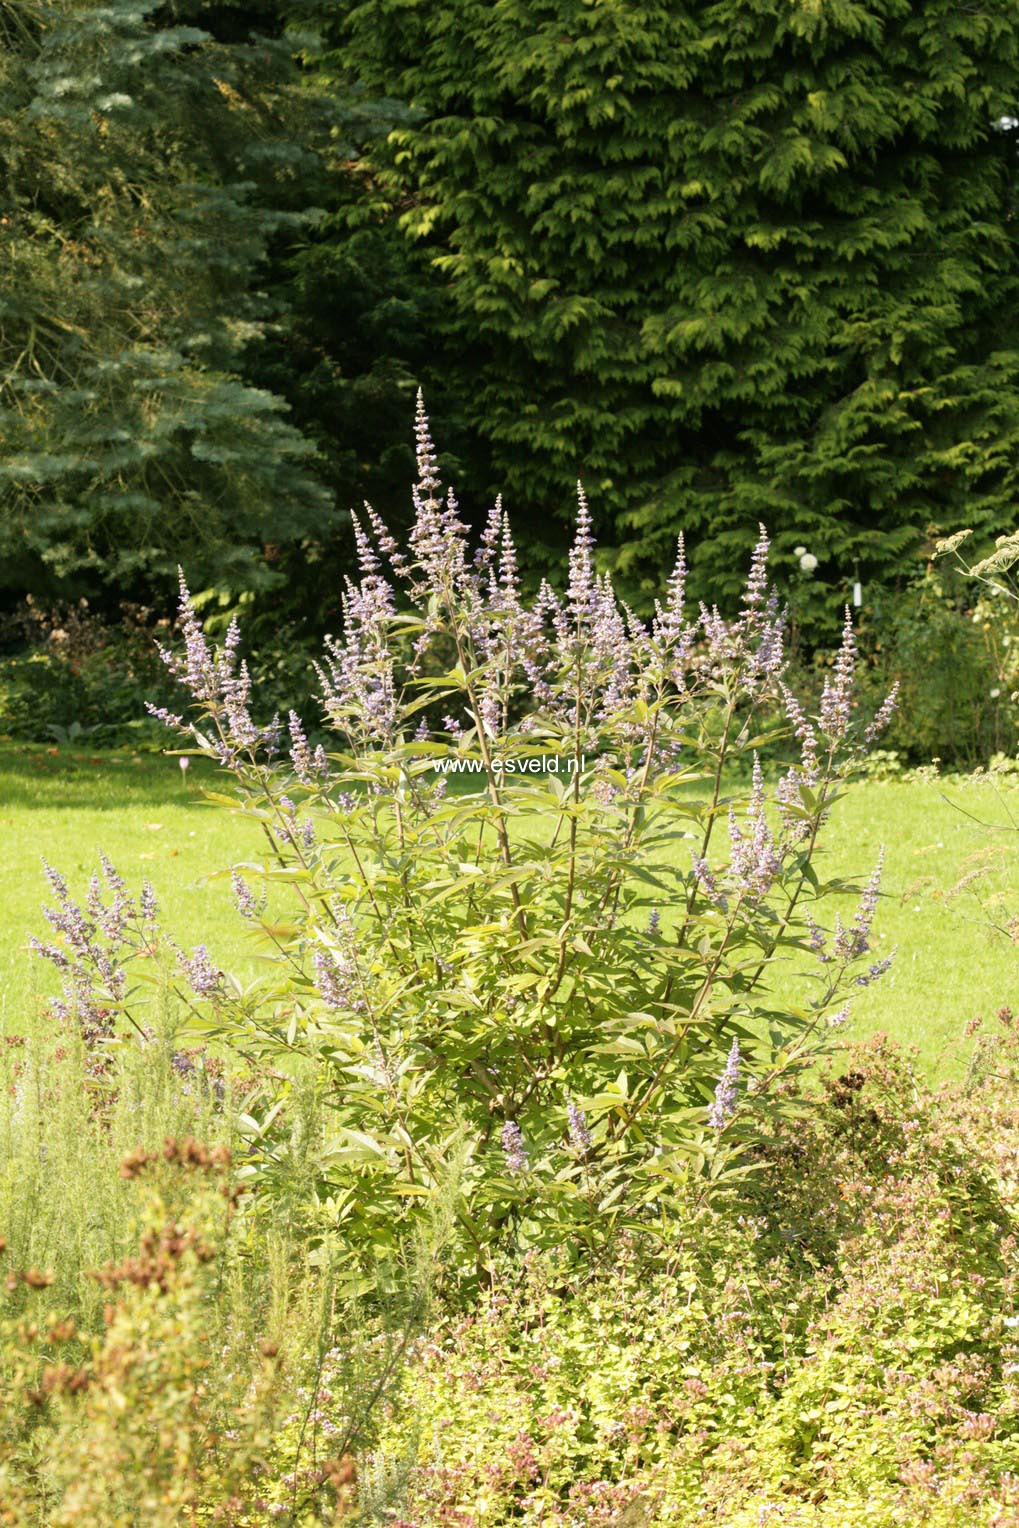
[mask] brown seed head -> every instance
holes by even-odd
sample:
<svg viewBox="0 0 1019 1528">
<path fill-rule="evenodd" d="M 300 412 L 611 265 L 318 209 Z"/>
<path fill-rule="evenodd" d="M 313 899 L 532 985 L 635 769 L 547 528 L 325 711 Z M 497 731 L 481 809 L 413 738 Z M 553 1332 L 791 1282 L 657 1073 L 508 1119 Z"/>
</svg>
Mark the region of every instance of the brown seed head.
<svg viewBox="0 0 1019 1528">
<path fill-rule="evenodd" d="M 139 1147 L 124 1157 L 120 1165 L 120 1174 L 122 1178 L 129 1180 L 136 1178 L 154 1158 L 142 1148 Z"/>
<path fill-rule="evenodd" d="M 22 1273 L 22 1280 L 29 1288 L 38 1289 L 47 1287 L 53 1284 L 55 1275 L 50 1271 L 43 1272 L 33 1267 Z"/>
</svg>

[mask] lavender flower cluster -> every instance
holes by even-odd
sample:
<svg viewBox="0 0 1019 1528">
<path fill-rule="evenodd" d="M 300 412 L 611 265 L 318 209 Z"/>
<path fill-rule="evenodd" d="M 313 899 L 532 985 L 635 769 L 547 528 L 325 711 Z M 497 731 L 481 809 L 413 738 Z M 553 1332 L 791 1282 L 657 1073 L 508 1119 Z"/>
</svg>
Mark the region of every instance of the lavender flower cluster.
<svg viewBox="0 0 1019 1528">
<path fill-rule="evenodd" d="M 358 995 L 355 975 L 347 964 L 330 951 L 320 949 L 313 952 L 312 961 L 315 987 L 326 1008 L 333 1012 L 341 1010 L 363 1011 L 365 1005 L 362 997 Z"/>
<path fill-rule="evenodd" d="M 258 896 L 243 878 L 238 870 L 234 869 L 231 876 L 231 886 L 236 906 L 242 917 L 248 920 L 255 921 L 261 918 L 265 910 L 267 897 L 264 888 Z"/>
<path fill-rule="evenodd" d="M 326 718 L 350 743 L 368 750 L 391 745 L 404 733 L 423 678 L 432 681 L 452 646 L 458 660 L 446 693 L 463 707 L 448 710 L 434 743 L 489 746 L 504 738 L 524 704 L 548 736 L 569 734 L 577 750 L 597 757 L 608 728 L 614 746 L 631 746 L 628 781 L 649 763 L 668 767 L 683 740 L 679 718 L 661 710 L 663 696 L 680 706 L 699 684 L 734 681 L 749 698 L 779 685 L 784 658 L 785 613 L 766 577 L 770 541 L 761 526 L 738 617 L 729 621 L 703 603 L 691 619 L 686 610 L 687 565 L 682 537 L 666 590 L 648 626 L 617 598 L 609 574 L 597 572 L 591 513 L 581 484 L 565 594 L 559 596 L 545 580 L 529 607 L 521 597 L 517 558 L 506 511 L 497 499 L 473 554 L 454 494 L 443 490 L 421 394 L 415 424 L 418 479 L 412 491 L 415 518 L 403 551 L 378 515 L 366 505 L 366 523 L 354 518 L 358 577 L 344 580 L 341 635 L 328 638 L 317 671 Z M 239 630 L 232 623 L 221 652 L 210 650 L 182 575 L 180 613 L 183 653 L 162 656 L 213 725 L 212 749 L 224 765 L 280 748 L 281 721 L 261 730 L 251 719 L 248 669 L 238 658 Z M 825 759 L 844 744 L 849 730 L 856 655 L 848 613 L 842 645 L 814 724 L 785 690 L 788 720 L 800 743 L 802 759 L 775 790 L 787 837 L 803 832 L 797 810 L 800 786 L 816 784 Z M 762 896 L 779 871 L 762 810 L 755 809 L 747 830 L 731 825 L 734 873 L 750 894 Z M 327 783 L 330 768 L 322 747 L 311 748 L 299 716 L 289 713 L 289 756 L 297 782 L 311 792 Z M 412 733 L 419 742 L 432 740 L 430 725 L 419 712 Z M 872 735 L 886 722 L 896 702 L 892 694 L 871 727 Z M 177 714 L 162 718 L 180 730 L 193 731 Z"/>
<path fill-rule="evenodd" d="M 507 1169 L 513 1175 L 526 1173 L 529 1166 L 529 1157 L 524 1145 L 521 1130 L 513 1120 L 507 1120 L 503 1125 L 501 1132 L 501 1144 Z"/>
<path fill-rule="evenodd" d="M 158 916 L 155 894 L 146 880 L 137 904 L 106 854 L 99 855 L 104 879 L 94 874 L 90 880 L 84 907 L 72 899 L 64 877 L 44 860 L 44 873 L 57 905 L 42 910 L 57 938 L 49 942 L 31 938 L 30 946 L 61 972 L 63 995 L 51 1005 L 54 1014 L 61 1023 L 76 1023 L 88 1051 L 97 1053 L 114 1032 L 113 1008 L 124 998 L 127 980 L 123 962 L 135 950 L 148 948 Z"/>
<path fill-rule="evenodd" d="M 586 1153 L 592 1147 L 593 1139 L 583 1111 L 572 1099 L 568 1105 L 567 1115 L 569 1140 L 574 1150 L 580 1153 Z"/>
<path fill-rule="evenodd" d="M 737 1109 L 739 1076 L 741 1056 L 738 1040 L 734 1037 L 726 1064 L 717 1084 L 714 1100 L 709 1110 L 708 1119 L 710 1127 L 721 1132 L 728 1125 L 734 1116 Z"/>
<path fill-rule="evenodd" d="M 737 891 L 752 901 L 763 901 L 782 871 L 783 857 L 768 824 L 765 807 L 765 789 L 759 758 L 754 755 L 752 792 L 748 810 L 746 833 L 740 828 L 734 808 L 729 811 L 730 876 Z"/>
<path fill-rule="evenodd" d="M 250 714 L 251 680 L 246 662 L 239 660 L 240 630 L 236 617 L 231 621 L 221 648 L 215 653 L 209 645 L 182 571 L 178 615 L 183 644 L 182 655 L 160 646 L 160 656 L 171 674 L 185 687 L 193 703 L 213 722 L 211 749 L 223 767 L 231 768 L 244 756 L 253 757 L 261 749 L 270 759 L 279 752 L 283 732 L 278 716 L 266 728 L 257 727 Z M 181 716 L 146 703 L 149 712 L 174 730 L 193 732 Z"/>
<path fill-rule="evenodd" d="M 182 972 L 186 977 L 194 994 L 201 999 L 217 996 L 223 991 L 224 975 L 213 963 L 204 944 L 198 944 L 189 957 L 182 951 L 178 952 L 178 963 Z"/>
</svg>

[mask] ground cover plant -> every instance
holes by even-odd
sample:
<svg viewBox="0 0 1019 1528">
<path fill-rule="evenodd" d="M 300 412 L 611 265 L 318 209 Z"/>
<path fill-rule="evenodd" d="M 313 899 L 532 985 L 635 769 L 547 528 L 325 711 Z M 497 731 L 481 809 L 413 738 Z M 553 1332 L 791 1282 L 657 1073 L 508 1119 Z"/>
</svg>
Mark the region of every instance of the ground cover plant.
<svg viewBox="0 0 1019 1528">
<path fill-rule="evenodd" d="M 1006 1011 L 992 1025 L 993 1079 L 935 1094 L 919 1087 L 910 1058 L 880 1039 L 852 1047 L 811 1099 L 810 1113 L 768 1143 L 768 1173 L 706 1204 L 675 1197 L 674 1235 L 656 1260 L 625 1246 L 610 1270 L 579 1269 L 552 1255 L 507 1267 L 470 1313 L 452 1313 L 423 1339 L 380 1446 L 418 1432 L 418 1456 L 398 1528 L 476 1528 L 512 1523 L 568 1528 L 709 1523 L 735 1528 L 794 1523 L 798 1528 L 1011 1525 L 1019 1521 L 1015 1468 L 1019 1419 L 1019 1314 L 1016 1307 L 1016 1018 Z"/>
</svg>

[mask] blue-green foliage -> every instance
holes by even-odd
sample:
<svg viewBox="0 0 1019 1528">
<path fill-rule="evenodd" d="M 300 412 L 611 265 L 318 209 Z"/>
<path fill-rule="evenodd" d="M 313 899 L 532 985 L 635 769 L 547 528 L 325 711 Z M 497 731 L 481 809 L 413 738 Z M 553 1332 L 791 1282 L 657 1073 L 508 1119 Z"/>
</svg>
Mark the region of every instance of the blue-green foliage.
<svg viewBox="0 0 1019 1528">
<path fill-rule="evenodd" d="M 205 576 L 235 590 L 272 582 L 281 545 L 327 536 L 337 523 L 332 501 L 315 476 L 313 447 L 288 423 L 283 400 L 245 380 L 245 350 L 274 316 L 257 284 L 271 239 L 293 236 L 315 218 L 308 194 L 329 121 L 298 89 L 287 40 L 247 34 L 226 41 L 153 3 L 94 6 L 55 0 L 4 8 L 0 77 L 0 237 L 5 273 L 0 302 L 0 541 L 7 588 L 38 590 L 54 579 L 127 591 L 151 589 L 185 554 Z"/>
</svg>

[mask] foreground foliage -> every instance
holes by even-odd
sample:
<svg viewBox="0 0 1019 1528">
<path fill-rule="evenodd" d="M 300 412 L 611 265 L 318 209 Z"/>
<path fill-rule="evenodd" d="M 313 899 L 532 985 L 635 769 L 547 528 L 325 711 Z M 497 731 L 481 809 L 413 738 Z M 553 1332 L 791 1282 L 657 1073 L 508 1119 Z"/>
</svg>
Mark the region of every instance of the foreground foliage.
<svg viewBox="0 0 1019 1528">
<path fill-rule="evenodd" d="M 782 1132 L 766 1151 L 767 1172 L 708 1208 L 674 1198 L 669 1243 L 651 1263 L 638 1245 L 622 1246 L 611 1269 L 584 1273 L 551 1256 L 508 1267 L 476 1309 L 443 1322 L 419 1345 L 404 1394 L 383 1437 L 394 1446 L 412 1427 L 419 1449 L 398 1528 L 477 1528 L 514 1523 L 544 1528 L 656 1528 L 700 1522 L 743 1528 L 766 1524 L 882 1528 L 903 1524 L 1005 1528 L 1019 1522 L 1014 1466 L 1019 1439 L 1019 1202 L 1013 1164 L 1019 1137 L 1019 1031 L 1007 1010 L 986 1042 L 993 1055 L 994 1081 L 937 1097 L 919 1091 L 910 1063 L 880 1037 L 853 1050 L 810 1101 L 810 1122 Z"/>
<path fill-rule="evenodd" d="M 308 1267 L 283 1227 L 262 1231 L 227 1144 L 230 1114 L 197 1074 L 176 1068 L 171 1037 L 123 1047 L 101 1093 L 69 1031 L 59 1060 L 47 1035 L 4 1051 L 6 1088 L 0 1106 L 9 1169 L 0 1180 L 0 1412 L 0 1521 L 19 1528 L 59 1528 L 86 1520 L 100 1528 L 208 1522 L 251 1528 L 390 1523 L 391 1528 L 671 1528 L 694 1521 L 746 1528 L 779 1521 L 802 1528 L 1011 1527 L 1019 1521 L 1014 1466 L 1019 1430 L 1019 1020 L 1003 1009 L 978 1036 L 966 1085 L 933 1095 L 919 1086 L 912 1062 L 879 1036 L 840 1055 L 835 1071 L 801 1091 L 799 1120 L 756 1149 L 756 1173 L 705 1200 L 694 1191 L 670 1194 L 666 1239 L 622 1233 L 599 1262 L 581 1266 L 552 1249 L 496 1258 L 491 1286 L 474 1300 L 429 1311 L 420 1290 L 388 1314 L 351 1304 L 322 1265 Z M 436 1268 L 446 1262 L 441 1227 L 427 1252 Z"/>
<path fill-rule="evenodd" d="M 175 1528 L 180 1524 L 299 1525 L 345 1522 L 353 1516 L 358 1459 L 375 1436 L 381 1403 L 397 1390 L 406 1344 L 427 1313 L 427 1285 L 410 1257 L 404 1288 L 385 1305 L 365 1311 L 343 1295 L 328 1263 L 308 1265 L 304 1243 L 288 1234 L 285 1213 L 263 1228 L 250 1214 L 238 1175 L 232 1114 L 250 1082 L 173 1049 L 170 1034 L 117 1048 L 100 1077 L 77 1037 L 51 1020 L 35 1035 L 8 1036 L 2 1051 L 0 1220 L 0 1524 L 53 1528 L 87 1521 L 101 1528 Z M 391 1505 L 397 1471 L 382 1476 L 367 1463 L 357 1497 L 368 1515 Z M 422 1252 L 421 1267 L 441 1250 L 438 1237 Z"/>
</svg>

